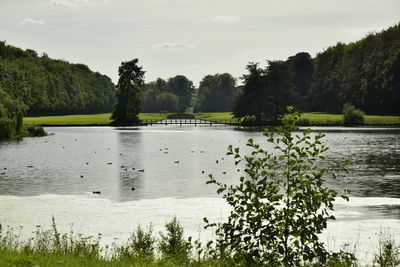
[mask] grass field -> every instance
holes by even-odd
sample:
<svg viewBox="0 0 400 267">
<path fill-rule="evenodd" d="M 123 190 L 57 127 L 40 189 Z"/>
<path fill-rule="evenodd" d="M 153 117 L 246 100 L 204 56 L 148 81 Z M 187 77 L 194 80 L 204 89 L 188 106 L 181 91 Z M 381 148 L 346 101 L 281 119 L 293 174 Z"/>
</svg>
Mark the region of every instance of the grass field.
<svg viewBox="0 0 400 267">
<path fill-rule="evenodd" d="M 102 113 L 104 114 L 82 115 L 50 116 L 40 117 L 24 117 L 24 124 L 51 125 L 57 126 L 58 125 L 107 125 L 111 122 L 109 113 Z M 339 114 L 331 114 L 314 112 L 312 113 L 303 113 L 300 118 L 307 121 L 309 125 L 341 125 L 343 120 L 343 116 Z M 365 125 L 400 125 L 400 116 L 385 116 L 365 115 Z M 223 112 L 221 113 L 194 113 L 196 119 L 209 120 L 232 120 L 232 113 L 228 112 Z M 141 113 L 139 116 L 141 120 L 163 120 L 171 113 Z"/>
<path fill-rule="evenodd" d="M 340 114 L 330 114 L 324 113 L 315 112 L 311 113 L 303 113 L 300 118 L 304 119 L 309 120 L 311 125 L 341 125 L 343 122 L 343 116 Z M 384 116 L 366 115 L 364 125 L 391 125 L 400 124 L 400 116 Z"/>
<path fill-rule="evenodd" d="M 111 114 L 109 113 L 105 113 L 101 114 L 81 115 L 50 116 L 38 117 L 24 117 L 24 124 L 52 125 L 107 125 L 111 122 L 110 118 Z M 142 120 L 163 120 L 170 114 L 166 113 L 141 113 L 138 117 Z"/>
</svg>

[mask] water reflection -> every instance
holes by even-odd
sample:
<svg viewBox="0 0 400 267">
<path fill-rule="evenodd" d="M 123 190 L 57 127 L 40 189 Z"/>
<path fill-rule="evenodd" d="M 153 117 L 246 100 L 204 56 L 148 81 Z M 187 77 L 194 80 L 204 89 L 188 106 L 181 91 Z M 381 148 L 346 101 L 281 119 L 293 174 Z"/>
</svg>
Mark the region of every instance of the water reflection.
<svg viewBox="0 0 400 267">
<path fill-rule="evenodd" d="M 144 155 L 142 139 L 142 133 L 135 128 L 123 128 L 118 133 L 118 141 L 120 165 L 119 168 L 119 196 L 120 200 L 138 199 L 142 198 L 144 173 L 145 170 L 143 162 L 144 158 L 143 153 Z"/>
<path fill-rule="evenodd" d="M 232 159 L 225 155 L 229 144 L 241 147 L 242 151 L 246 154 L 246 141 L 252 137 L 257 144 L 267 145 L 265 138 L 260 131 L 245 131 L 232 127 L 153 126 L 145 127 L 116 129 L 112 128 L 47 128 L 56 135 L 39 138 L 27 138 L 22 141 L 4 142 L 0 143 L 0 195 L 30 196 L 43 194 L 92 195 L 92 191 L 101 191 L 100 197 L 118 201 L 168 197 L 188 198 L 216 196 L 214 187 L 205 184 L 208 173 L 213 173 L 219 180 L 229 183 L 236 183 L 239 175 Z M 352 190 L 352 196 L 367 197 L 391 197 L 400 198 L 400 134 L 395 131 L 391 132 L 386 129 L 383 133 L 375 129 L 371 132 L 342 132 L 338 130 L 326 133 L 325 144 L 330 147 L 325 164 L 331 164 L 339 160 L 352 160 L 353 164 L 349 169 L 349 173 L 341 173 L 335 181 L 328 180 L 329 185 L 340 191 L 347 188 Z"/>
</svg>

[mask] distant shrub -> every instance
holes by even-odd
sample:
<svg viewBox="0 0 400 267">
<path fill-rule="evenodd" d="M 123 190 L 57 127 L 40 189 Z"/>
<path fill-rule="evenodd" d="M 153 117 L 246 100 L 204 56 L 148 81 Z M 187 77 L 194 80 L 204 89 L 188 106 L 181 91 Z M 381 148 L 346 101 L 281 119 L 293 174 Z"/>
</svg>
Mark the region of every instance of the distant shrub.
<svg viewBox="0 0 400 267">
<path fill-rule="evenodd" d="M 297 125 L 302 126 L 310 126 L 311 124 L 311 123 L 310 119 L 306 118 L 302 118 L 301 116 L 297 118 L 296 123 Z"/>
<path fill-rule="evenodd" d="M 347 104 L 344 105 L 343 110 L 344 125 L 350 126 L 351 125 L 360 125 L 364 123 L 364 116 L 365 116 L 364 112 L 356 108 L 352 105 L 347 103 Z"/>
<path fill-rule="evenodd" d="M 26 128 L 30 136 L 36 137 L 47 136 L 47 132 L 45 131 L 43 127 L 36 125 L 30 125 Z"/>
</svg>

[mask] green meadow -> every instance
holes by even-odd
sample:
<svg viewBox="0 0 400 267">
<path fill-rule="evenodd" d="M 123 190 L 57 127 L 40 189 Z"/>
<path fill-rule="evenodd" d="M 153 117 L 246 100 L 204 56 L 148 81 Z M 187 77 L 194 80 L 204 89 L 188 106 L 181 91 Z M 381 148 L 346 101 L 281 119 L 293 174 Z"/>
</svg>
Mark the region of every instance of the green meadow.
<svg viewBox="0 0 400 267">
<path fill-rule="evenodd" d="M 24 117 L 24 124 L 50 125 L 52 126 L 63 125 L 97 125 L 101 126 L 110 124 L 111 122 L 110 118 L 111 114 L 109 113 L 104 113 L 100 114 L 70 115 L 58 116 L 54 116 L 32 117 Z M 170 114 L 166 113 L 141 113 L 139 116 L 140 119 L 144 121 L 149 120 L 163 120 Z"/>
<path fill-rule="evenodd" d="M 111 122 L 110 117 L 111 113 L 105 113 L 101 114 L 79 115 L 52 116 L 34 117 L 24 117 L 24 124 L 49 125 L 55 126 L 60 125 L 100 125 L 98 126 L 107 125 Z M 332 114 L 316 112 L 304 113 L 301 116 L 300 121 L 307 125 L 341 125 L 343 122 L 343 116 L 340 114 Z M 400 125 L 400 116 L 385 116 L 365 115 L 365 125 Z M 198 119 L 207 120 L 215 120 L 220 121 L 233 119 L 232 113 L 228 112 L 223 112 L 219 113 L 196 113 L 192 114 Z M 144 121 L 149 120 L 163 120 L 171 113 L 140 113 L 139 118 Z"/>
</svg>

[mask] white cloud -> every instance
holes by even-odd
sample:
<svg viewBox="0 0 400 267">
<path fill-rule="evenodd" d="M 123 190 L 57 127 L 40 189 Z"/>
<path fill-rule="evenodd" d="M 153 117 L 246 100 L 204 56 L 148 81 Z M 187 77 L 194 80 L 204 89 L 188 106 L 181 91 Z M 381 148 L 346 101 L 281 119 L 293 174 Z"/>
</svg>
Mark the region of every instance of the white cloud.
<svg viewBox="0 0 400 267">
<path fill-rule="evenodd" d="M 234 16 L 228 15 L 220 15 L 213 17 L 211 20 L 215 22 L 219 22 L 228 23 L 236 22 L 240 21 L 240 18 Z"/>
<path fill-rule="evenodd" d="M 95 6 L 108 5 L 110 1 L 106 0 L 49 0 L 49 3 L 53 5 L 59 5 L 68 7 L 73 8 L 78 8 L 82 6 Z"/>
<path fill-rule="evenodd" d="M 30 18 L 27 18 L 23 19 L 20 23 L 20 25 L 37 24 L 45 24 L 45 22 L 41 20 L 37 20 Z"/>
<path fill-rule="evenodd" d="M 197 47 L 191 44 L 178 42 L 179 43 L 167 43 L 157 44 L 152 47 L 154 48 L 169 49 L 173 50 L 182 49 L 194 49 Z"/>
</svg>

